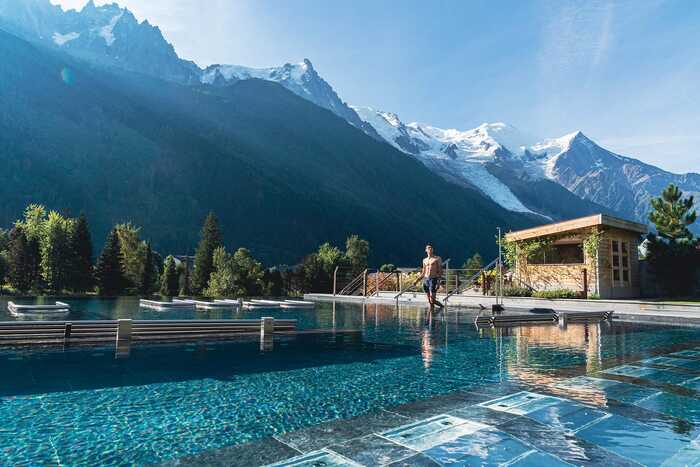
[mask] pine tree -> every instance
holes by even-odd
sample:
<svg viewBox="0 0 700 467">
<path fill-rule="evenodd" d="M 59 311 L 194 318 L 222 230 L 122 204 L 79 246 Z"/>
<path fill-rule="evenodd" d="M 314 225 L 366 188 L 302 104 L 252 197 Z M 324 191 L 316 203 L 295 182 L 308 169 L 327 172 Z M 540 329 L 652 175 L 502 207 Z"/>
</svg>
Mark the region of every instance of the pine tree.
<svg viewBox="0 0 700 467">
<path fill-rule="evenodd" d="M 108 235 L 104 248 L 97 261 L 95 273 L 96 281 L 100 295 L 118 295 L 124 291 L 126 285 L 119 241 L 119 239 L 115 228 Z"/>
<path fill-rule="evenodd" d="M 55 292 L 59 292 L 65 289 L 68 284 L 70 273 L 70 264 L 72 260 L 72 256 L 70 250 L 70 233 L 72 229 L 72 221 L 65 218 L 55 211 L 51 211 L 44 223 L 40 246 L 41 244 L 41 274 L 45 284 L 48 289 Z"/>
<path fill-rule="evenodd" d="M 209 281 L 213 268 L 213 263 L 214 251 L 221 246 L 222 241 L 217 219 L 214 214 L 210 212 L 205 221 L 201 231 L 201 238 L 195 253 L 194 268 L 192 276 L 192 291 L 194 295 L 201 295 L 208 286 Z"/>
<path fill-rule="evenodd" d="M 662 193 L 661 197 L 651 199 L 652 212 L 649 215 L 650 221 L 654 223 L 660 236 L 670 241 L 680 242 L 693 240 L 693 234 L 687 227 L 694 223 L 697 217 L 697 212 L 693 209 L 694 201 L 694 196 L 689 196 L 683 199 L 683 192 L 675 185 L 669 184 Z"/>
<path fill-rule="evenodd" d="M 129 288 L 138 289 L 145 264 L 146 244 L 140 240 L 140 233 L 141 229 L 130 223 L 117 224 L 115 228 L 118 235 L 124 270 L 124 274 Z"/>
<path fill-rule="evenodd" d="M 29 277 L 30 288 L 36 290 L 41 290 L 44 286 L 41 273 L 41 260 L 40 241 L 38 237 L 27 237 L 27 255 L 25 260 Z"/>
<path fill-rule="evenodd" d="M 30 262 L 31 258 L 30 246 L 26 235 L 22 228 L 16 227 L 11 230 L 9 237 L 10 237 L 7 254 L 8 270 L 8 279 L 11 286 L 16 290 L 20 292 L 25 292 L 29 290 L 33 284 L 33 266 Z"/>
<path fill-rule="evenodd" d="M 74 224 L 71 234 L 70 243 L 70 251 L 73 256 L 71 267 L 70 280 L 70 285 L 73 290 L 77 292 L 85 292 L 91 290 L 94 285 L 92 246 L 91 236 L 86 216 L 82 213 Z"/>
<path fill-rule="evenodd" d="M 161 280 L 160 294 L 163 296 L 172 297 L 177 295 L 178 291 L 178 273 L 174 258 L 171 255 L 166 258 L 164 271 Z"/>
<path fill-rule="evenodd" d="M 684 198 L 681 190 L 671 183 L 662 193 L 661 197 L 655 198 L 651 200 L 652 211 L 649 215 L 649 219 L 655 224 L 658 235 L 652 233 L 648 235 L 647 256 L 652 272 L 659 283 L 666 293 L 675 296 L 679 296 L 691 294 L 696 284 L 698 270 L 700 266 L 700 254 L 698 248 L 698 241 L 688 227 L 696 221 L 697 214 L 693 207 L 694 201 L 692 196 Z"/>
<path fill-rule="evenodd" d="M 180 266 L 179 277 L 179 296 L 189 296 L 192 294 L 191 287 L 191 283 L 190 272 L 189 267 L 187 262 L 183 262 Z"/>
<path fill-rule="evenodd" d="M 154 285 L 157 271 L 154 262 L 154 256 L 150 242 L 147 242 L 143 269 L 139 283 L 139 293 L 143 296 L 150 296 L 153 292 Z"/>
</svg>

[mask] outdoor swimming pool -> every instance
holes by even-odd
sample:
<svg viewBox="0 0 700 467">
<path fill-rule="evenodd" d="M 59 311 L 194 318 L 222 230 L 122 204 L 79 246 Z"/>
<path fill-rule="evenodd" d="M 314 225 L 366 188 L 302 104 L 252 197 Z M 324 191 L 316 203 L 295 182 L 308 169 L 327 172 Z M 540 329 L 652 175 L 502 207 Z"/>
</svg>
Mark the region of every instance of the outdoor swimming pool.
<svg viewBox="0 0 700 467">
<path fill-rule="evenodd" d="M 575 465 L 584 463 L 622 465 L 682 465 L 700 462 L 700 399 L 700 329 L 619 323 L 570 324 L 566 330 L 543 325 L 479 332 L 473 327 L 473 313 L 452 311 L 431 317 L 422 308 L 318 304 L 317 310 L 214 312 L 215 317 L 295 316 L 304 329 L 327 328 L 362 329 L 362 336 L 328 334 L 276 341 L 273 351 L 261 353 L 258 342 L 134 346 L 128 359 L 115 359 L 113 347 L 34 351 L 0 349 L 0 464 L 63 465 L 201 464 L 256 465 L 292 459 L 287 465 L 373 465 L 398 461 L 402 465 L 466 465 L 505 462 L 511 465 Z M 202 317 L 206 312 L 140 312 L 132 299 L 110 301 L 90 300 L 72 302 L 76 316 L 93 319 L 164 316 L 181 318 L 188 313 Z"/>
</svg>

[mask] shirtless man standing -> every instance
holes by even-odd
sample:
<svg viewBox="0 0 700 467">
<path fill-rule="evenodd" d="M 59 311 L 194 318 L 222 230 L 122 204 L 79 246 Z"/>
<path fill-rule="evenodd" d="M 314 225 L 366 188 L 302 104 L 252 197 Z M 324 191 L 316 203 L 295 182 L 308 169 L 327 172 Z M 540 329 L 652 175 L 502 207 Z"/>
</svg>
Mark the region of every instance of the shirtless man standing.
<svg viewBox="0 0 700 467">
<path fill-rule="evenodd" d="M 442 275 L 442 259 L 438 256 L 433 255 L 433 246 L 428 244 L 425 249 L 427 257 L 423 259 L 422 265 L 421 276 L 420 276 L 423 280 L 423 288 L 426 293 L 431 308 L 436 305 L 441 308 L 444 306 L 437 300 L 436 295 Z"/>
</svg>

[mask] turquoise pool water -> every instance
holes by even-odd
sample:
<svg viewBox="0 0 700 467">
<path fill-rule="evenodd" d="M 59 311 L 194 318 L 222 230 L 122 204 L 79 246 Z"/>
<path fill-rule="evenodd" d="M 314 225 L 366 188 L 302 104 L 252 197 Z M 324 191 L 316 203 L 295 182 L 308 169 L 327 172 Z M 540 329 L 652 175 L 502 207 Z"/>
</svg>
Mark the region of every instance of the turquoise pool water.
<svg viewBox="0 0 700 467">
<path fill-rule="evenodd" d="M 0 349 L 0 456 L 2 465 L 115 465 L 152 464 L 287 433 L 332 420 L 343 419 L 466 390 L 490 387 L 501 394 L 522 391 L 542 392 L 604 411 L 611 402 L 630 404 L 651 414 L 678 419 L 678 429 L 659 431 L 657 438 L 673 444 L 674 452 L 692 459 L 683 449 L 695 442 L 700 418 L 700 349 L 700 329 L 621 324 L 571 324 L 565 331 L 553 326 L 533 326 L 503 330 L 476 331 L 471 312 L 452 312 L 431 317 L 424 309 L 320 304 L 315 310 L 228 312 L 232 317 L 284 316 L 297 318 L 304 329 L 331 328 L 362 329 L 362 336 L 328 334 L 276 341 L 273 351 L 261 352 L 258 342 L 218 343 L 134 347 L 128 359 L 115 359 L 113 347 L 30 350 Z M 588 418 L 574 420 L 577 436 L 629 460 L 621 417 L 600 417 L 599 431 L 587 428 Z M 120 301 L 76 300 L 74 312 L 85 318 L 142 317 L 156 313 L 163 317 L 182 317 L 182 313 L 139 311 L 136 302 L 124 298 Z M 561 403 L 557 401 L 518 414 L 547 422 L 553 415 L 543 408 Z M 484 440 L 511 442 L 509 436 L 486 430 Z M 563 401 L 559 410 L 579 413 Z"/>
</svg>

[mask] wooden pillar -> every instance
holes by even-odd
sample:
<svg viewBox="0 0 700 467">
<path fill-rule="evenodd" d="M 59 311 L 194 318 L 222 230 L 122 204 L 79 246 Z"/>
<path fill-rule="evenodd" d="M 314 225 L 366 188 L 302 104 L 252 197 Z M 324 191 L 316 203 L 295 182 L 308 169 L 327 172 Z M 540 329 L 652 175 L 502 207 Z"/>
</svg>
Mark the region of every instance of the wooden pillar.
<svg viewBox="0 0 700 467">
<path fill-rule="evenodd" d="M 588 298 L 588 277 L 587 270 L 585 267 L 582 272 L 583 276 L 583 298 L 586 299 Z"/>
</svg>

